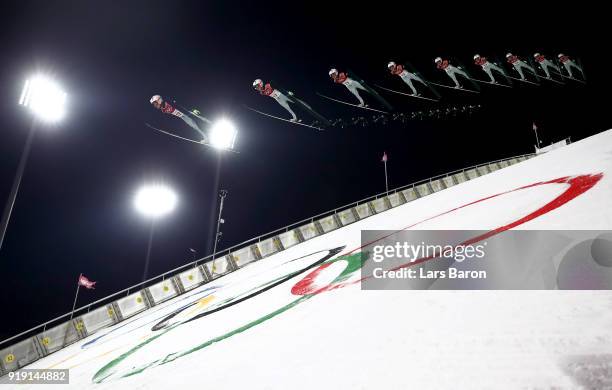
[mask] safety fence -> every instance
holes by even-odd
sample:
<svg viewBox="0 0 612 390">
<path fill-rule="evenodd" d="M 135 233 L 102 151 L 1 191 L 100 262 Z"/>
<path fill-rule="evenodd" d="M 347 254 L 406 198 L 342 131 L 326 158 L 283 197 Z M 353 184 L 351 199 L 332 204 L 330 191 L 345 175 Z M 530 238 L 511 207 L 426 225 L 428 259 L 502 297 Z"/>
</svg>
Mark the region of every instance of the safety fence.
<svg viewBox="0 0 612 390">
<path fill-rule="evenodd" d="M 209 256 L 184 265 L 79 308 L 75 312 L 62 315 L 1 342 L 0 346 L 13 344 L 0 350 L 0 376 L 23 367 L 37 360 L 91 335 L 102 329 L 109 327 L 186 292 L 261 259 L 318 236 L 428 195 L 515 164 L 535 156 L 535 154 L 526 154 L 466 168 L 403 186 L 326 212 L 254 238 L 218 252 L 214 260 Z"/>
</svg>

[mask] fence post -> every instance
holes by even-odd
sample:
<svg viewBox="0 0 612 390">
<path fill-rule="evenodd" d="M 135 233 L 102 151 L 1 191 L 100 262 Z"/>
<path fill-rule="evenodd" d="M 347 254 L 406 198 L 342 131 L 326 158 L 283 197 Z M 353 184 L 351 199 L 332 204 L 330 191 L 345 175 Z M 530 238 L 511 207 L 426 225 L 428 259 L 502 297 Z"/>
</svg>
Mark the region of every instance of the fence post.
<svg viewBox="0 0 612 390">
<path fill-rule="evenodd" d="M 229 266 L 231 272 L 238 270 L 239 268 L 232 254 L 231 253 L 225 256 Z M 261 254 L 259 251 L 259 248 L 257 248 L 257 252 Z"/>
<path fill-rule="evenodd" d="M 338 227 L 339 228 L 344 226 L 337 213 L 334 210 L 333 219 Z"/>
<path fill-rule="evenodd" d="M 426 185 L 430 193 L 431 194 L 435 192 L 431 184 L 431 179 L 430 181 L 426 183 Z"/>
<path fill-rule="evenodd" d="M 170 279 L 172 284 L 177 292 L 177 295 L 183 294 L 185 291 L 184 285 L 183 284 L 178 275 L 171 278 Z"/>
<path fill-rule="evenodd" d="M 373 215 L 377 214 L 377 213 L 371 201 L 367 202 L 367 205 L 371 215 Z"/>
<path fill-rule="evenodd" d="M 47 349 L 45 347 L 40 341 L 37 336 L 33 336 L 32 339 L 35 349 L 40 358 L 44 357 L 49 354 L 48 353 Z"/>
<path fill-rule="evenodd" d="M 284 246 L 281 241 L 279 236 L 278 235 L 273 237 L 273 242 L 278 252 L 285 250 Z"/>
<path fill-rule="evenodd" d="M 324 230 L 321 225 L 319 221 L 317 220 L 318 221 L 313 221 L 313 226 L 314 224 L 315 229 L 317 232 L 317 236 L 325 233 Z"/>
<path fill-rule="evenodd" d="M 148 289 L 149 288 L 143 288 L 141 291 L 141 296 L 143 297 L 143 301 L 144 301 L 147 308 L 150 308 L 156 305 L 153 298 L 151 294 Z"/>
<path fill-rule="evenodd" d="M 198 266 L 198 269 L 201 274 L 203 278 L 205 283 L 210 281 L 214 279 L 213 278 L 205 264 L 201 264 L 203 265 Z"/>
<path fill-rule="evenodd" d="M 3 359 L 0 359 L 0 377 L 4 375 L 7 372 L 5 367 L 4 366 Z"/>
<path fill-rule="evenodd" d="M 407 203 L 407 200 L 405 196 L 402 191 L 399 191 L 395 193 L 399 194 L 398 195 L 399 200 L 400 198 L 400 204 L 404 204 Z"/>
<path fill-rule="evenodd" d="M 293 228 L 294 235 L 296 239 L 297 239 L 299 243 L 301 243 L 305 241 L 305 239 L 300 229 L 299 228 L 295 228 L 294 230 Z"/>
<path fill-rule="evenodd" d="M 391 209 L 393 207 L 389 199 L 389 195 L 386 195 L 383 199 L 385 200 L 383 200 L 386 206 L 387 210 Z"/>
<path fill-rule="evenodd" d="M 123 315 L 119 306 L 116 301 L 111 303 L 112 309 L 113 307 L 114 314 L 117 320 L 117 322 L 120 322 L 124 320 Z"/>
<path fill-rule="evenodd" d="M 250 249 L 252 254 L 256 260 L 260 260 L 263 258 L 256 244 L 254 244 L 250 246 Z"/>
</svg>

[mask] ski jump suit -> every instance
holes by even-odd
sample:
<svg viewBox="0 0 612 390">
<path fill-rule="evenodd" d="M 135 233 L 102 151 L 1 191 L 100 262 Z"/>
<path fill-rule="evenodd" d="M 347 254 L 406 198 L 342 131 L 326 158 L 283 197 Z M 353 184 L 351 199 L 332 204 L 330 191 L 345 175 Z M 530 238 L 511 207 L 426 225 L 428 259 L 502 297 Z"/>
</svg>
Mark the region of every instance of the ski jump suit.
<svg viewBox="0 0 612 390">
<path fill-rule="evenodd" d="M 571 59 L 567 56 L 563 55 L 564 56 L 559 57 L 559 60 L 563 65 L 568 73 L 570 77 L 574 78 L 572 70 L 572 68 L 574 68 L 579 71 L 582 75 L 583 79 L 584 78 L 584 74 L 581 68 Z"/>
<path fill-rule="evenodd" d="M 538 63 L 545 73 L 547 78 L 551 78 L 549 68 L 551 68 L 557 72 L 558 73 L 560 73 L 560 69 L 553 63 L 545 58 L 542 54 L 534 58 Z"/>
<path fill-rule="evenodd" d="M 511 55 L 511 56 L 507 58 L 508 63 L 512 64 L 514 68 L 519 74 L 522 80 L 525 80 L 525 76 L 523 72 L 523 68 L 529 71 L 533 74 L 536 74 L 534 69 L 526 63 L 518 58 L 519 57 L 515 55 Z"/>
<path fill-rule="evenodd" d="M 457 67 L 450 64 L 448 60 L 443 60 L 437 64 L 437 68 L 445 71 L 450 78 L 454 81 L 456 88 L 462 88 L 461 84 L 457 81 L 457 74 L 461 75 L 467 79 L 471 79 L 470 78 L 467 73 Z"/>
<path fill-rule="evenodd" d="M 367 89 L 360 83 L 350 78 L 344 72 L 340 72 L 334 80 L 335 83 L 342 84 L 347 87 L 350 92 L 356 96 L 359 101 L 361 106 L 365 106 L 365 102 L 359 94 L 358 89 L 363 90 L 367 92 Z"/>
<path fill-rule="evenodd" d="M 475 60 L 475 64 L 481 66 L 485 73 L 489 76 L 491 83 L 497 83 L 497 82 L 492 73 L 493 69 L 499 73 L 504 76 L 506 76 L 504 70 L 500 67 L 493 63 L 489 62 L 486 58 L 487 57 L 479 57 Z"/>
<path fill-rule="evenodd" d="M 273 88 L 270 83 L 266 83 L 263 89 L 258 92 L 263 95 L 271 97 L 274 99 L 284 108 L 292 115 L 292 120 L 295 121 L 297 120 L 297 116 L 290 107 L 289 104 L 294 102 L 285 95 L 279 91 Z"/>
<path fill-rule="evenodd" d="M 181 119 L 191 127 L 197 131 L 206 139 L 207 137 L 206 132 L 199 128 L 195 121 L 190 117 L 178 110 L 168 103 L 164 101 L 160 108 L 161 111 L 167 114 L 173 115 Z"/>
<path fill-rule="evenodd" d="M 401 77 L 404 82 L 410 87 L 414 95 L 418 95 L 418 93 L 412 82 L 414 80 L 419 82 L 425 85 L 427 85 L 419 76 L 404 69 L 403 65 L 396 65 L 394 70 L 391 71 L 392 74 Z"/>
</svg>

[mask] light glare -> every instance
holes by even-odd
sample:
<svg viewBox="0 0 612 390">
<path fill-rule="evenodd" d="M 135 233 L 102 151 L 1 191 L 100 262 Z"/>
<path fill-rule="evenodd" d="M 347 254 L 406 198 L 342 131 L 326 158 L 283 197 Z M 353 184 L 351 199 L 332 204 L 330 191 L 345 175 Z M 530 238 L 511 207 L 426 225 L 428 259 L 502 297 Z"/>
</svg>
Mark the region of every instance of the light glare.
<svg viewBox="0 0 612 390">
<path fill-rule="evenodd" d="M 210 132 L 209 136 L 211 145 L 218 149 L 232 149 L 237 135 L 236 127 L 229 121 L 225 119 L 221 119 L 214 123 Z"/>
<path fill-rule="evenodd" d="M 161 184 L 145 185 L 138 190 L 134 199 L 134 205 L 137 211 L 146 216 L 153 218 L 160 217 L 171 212 L 175 208 L 177 201 L 177 197 L 173 190 L 166 186 Z"/>
<path fill-rule="evenodd" d="M 19 103 L 21 105 L 29 108 L 37 118 L 47 122 L 55 122 L 63 118 L 65 114 L 66 93 L 60 88 L 58 84 L 51 80 L 42 76 L 37 76 L 33 78 L 26 80 Z"/>
</svg>

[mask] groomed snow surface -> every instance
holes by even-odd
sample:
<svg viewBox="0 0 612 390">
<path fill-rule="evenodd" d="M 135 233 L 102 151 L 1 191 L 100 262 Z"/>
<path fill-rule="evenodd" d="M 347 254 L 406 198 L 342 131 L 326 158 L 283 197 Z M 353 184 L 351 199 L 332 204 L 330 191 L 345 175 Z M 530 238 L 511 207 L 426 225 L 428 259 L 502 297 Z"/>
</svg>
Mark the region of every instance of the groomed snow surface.
<svg viewBox="0 0 612 390">
<path fill-rule="evenodd" d="M 482 198 L 540 182 L 583 175 L 602 175 L 594 186 L 564 204 L 516 227 L 520 229 L 589 229 L 612 230 L 612 130 L 406 204 L 313 239 L 255 263 L 93 335 L 32 364 L 28 368 L 70 368 L 70 384 L 56 388 L 85 389 L 403 389 L 489 389 L 612 388 L 612 293 L 605 291 L 361 291 L 359 265 L 360 230 L 399 230 L 416 223 L 412 229 L 493 229 L 520 219 L 562 193 L 570 185 L 562 182 L 519 190 L 419 223 L 424 220 Z"/>
</svg>

